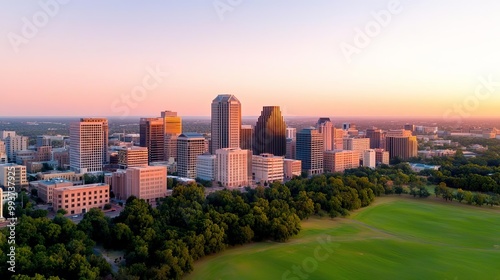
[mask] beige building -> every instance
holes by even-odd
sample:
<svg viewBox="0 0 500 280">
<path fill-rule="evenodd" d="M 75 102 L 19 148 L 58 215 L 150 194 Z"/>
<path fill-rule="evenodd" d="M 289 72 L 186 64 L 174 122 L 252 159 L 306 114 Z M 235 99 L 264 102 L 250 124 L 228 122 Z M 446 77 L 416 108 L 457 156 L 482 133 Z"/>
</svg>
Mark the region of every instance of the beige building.
<svg viewBox="0 0 500 280">
<path fill-rule="evenodd" d="M 375 168 L 376 166 L 376 153 L 374 149 L 368 149 L 363 152 L 363 165 L 364 167 Z"/>
<path fill-rule="evenodd" d="M 130 167 L 141 167 L 148 166 L 148 149 L 145 147 L 140 147 L 135 146 L 131 147 L 124 147 L 118 150 L 118 164 L 121 169 L 126 169 Z"/>
<path fill-rule="evenodd" d="M 249 178 L 248 173 L 249 165 L 248 161 L 251 154 L 251 150 L 244 150 L 237 148 L 225 148 L 216 150 L 217 170 L 217 181 L 220 182 L 223 187 L 231 188 L 234 187 L 243 187 L 249 185 Z"/>
<path fill-rule="evenodd" d="M 49 171 L 51 172 L 39 173 L 38 172 L 37 177 L 40 181 L 41 180 L 62 179 L 74 182 L 78 182 L 83 180 L 83 175 L 85 174 L 77 174 L 73 171 Z"/>
<path fill-rule="evenodd" d="M 7 163 L 8 161 L 6 150 L 5 142 L 1 140 L 0 141 L 0 164 Z"/>
<path fill-rule="evenodd" d="M 10 163 L 6 164 L 0 164 L 0 186 L 11 187 L 15 187 L 17 191 L 24 187 L 28 186 L 26 166 Z M 9 180 L 9 177 L 13 177 L 14 180 Z"/>
<path fill-rule="evenodd" d="M 284 174 L 284 178 L 287 179 L 291 179 L 295 176 L 300 176 L 302 171 L 302 165 L 300 160 L 286 159 L 285 158 L 283 162 L 284 168 L 283 166 Z"/>
<path fill-rule="evenodd" d="M 71 186 L 56 188 L 53 191 L 53 207 L 54 211 L 58 211 L 60 209 L 65 209 L 70 214 L 79 214 L 88 212 L 92 208 L 103 208 L 105 204 L 109 203 L 109 190 L 110 188 L 108 184 L 98 183 L 96 184 L 92 184 L 77 186 Z"/>
<path fill-rule="evenodd" d="M 255 183 L 271 183 L 275 181 L 283 182 L 284 178 L 284 158 L 279 156 L 275 156 L 267 153 L 264 153 L 260 155 L 252 155 L 252 178 Z"/>
<path fill-rule="evenodd" d="M 111 180 L 111 188 L 117 199 L 121 200 L 125 200 L 132 195 L 144 200 L 153 205 L 155 204 L 157 198 L 161 198 L 166 196 L 167 188 L 167 168 L 164 166 L 149 166 L 145 167 L 134 167 L 112 173 Z"/>
<path fill-rule="evenodd" d="M 343 141 L 343 150 L 347 150 L 356 151 L 358 154 L 359 159 L 362 159 L 363 155 L 363 152 L 368 149 L 370 149 L 370 139 L 368 138 L 344 138 Z"/>
<path fill-rule="evenodd" d="M 391 159 L 394 158 L 398 158 L 402 160 L 407 160 L 413 157 L 418 157 L 418 145 L 416 136 L 412 136 L 412 131 L 406 130 L 402 130 L 392 130 L 387 133 L 386 138 L 386 149 L 389 153 Z"/>
<path fill-rule="evenodd" d="M 388 165 L 390 161 L 390 157 L 389 152 L 388 152 L 383 149 L 375 149 L 376 157 L 376 163 L 379 164 L 386 164 Z"/>
<path fill-rule="evenodd" d="M 241 103 L 234 95 L 226 94 L 220 94 L 212 101 L 211 108 L 211 146 L 210 151 L 213 155 L 216 150 L 223 148 L 240 148 L 241 111 Z"/>
<path fill-rule="evenodd" d="M 70 181 L 62 179 L 52 179 L 50 180 L 38 181 L 37 184 L 38 197 L 44 201 L 46 203 L 53 203 L 53 193 L 54 189 L 61 187 L 66 187 L 75 185 L 74 184 L 74 183 Z"/>
<path fill-rule="evenodd" d="M 338 172 L 342 172 L 347 169 L 357 168 L 360 166 L 359 159 L 359 154 L 357 151 L 345 150 L 335 150 L 331 151 L 324 151 L 324 171 L 327 173 Z"/>
</svg>

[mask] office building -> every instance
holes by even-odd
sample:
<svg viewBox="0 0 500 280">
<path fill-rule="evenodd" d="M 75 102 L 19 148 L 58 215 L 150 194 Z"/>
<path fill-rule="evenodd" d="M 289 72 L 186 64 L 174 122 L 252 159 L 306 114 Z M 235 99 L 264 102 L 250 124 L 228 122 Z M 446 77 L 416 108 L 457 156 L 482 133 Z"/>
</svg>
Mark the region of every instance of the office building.
<svg viewBox="0 0 500 280">
<path fill-rule="evenodd" d="M 9 187 L 14 186 L 17 191 L 24 187 L 28 185 L 27 177 L 27 173 L 26 166 L 14 164 L 15 163 L 9 163 L 5 164 L 0 164 L 0 186 Z M 9 177 L 13 177 L 14 180 L 9 180 Z"/>
<path fill-rule="evenodd" d="M 26 150 L 28 149 L 28 137 L 16 135 L 16 133 L 12 131 L 2 131 L 0 135 L 5 138 L 0 138 L 4 143 L 5 147 L 5 152 L 7 156 L 8 162 L 16 162 L 16 153 L 17 151 Z"/>
<path fill-rule="evenodd" d="M 205 153 L 206 151 L 206 141 L 202 134 L 196 133 L 183 133 L 178 137 L 177 144 L 177 171 L 179 176 L 182 177 L 194 179 L 196 178 L 196 169 L 197 157 Z"/>
<path fill-rule="evenodd" d="M 62 179 L 49 179 L 51 180 L 46 180 L 38 181 L 36 185 L 36 188 L 38 192 L 38 197 L 46 203 L 53 203 L 53 190 L 56 188 L 63 187 L 72 186 L 75 184 L 74 183 L 68 180 Z"/>
<path fill-rule="evenodd" d="M 343 148 L 343 139 L 346 134 L 345 133 L 343 129 L 333 127 L 333 150 L 342 150 Z"/>
<path fill-rule="evenodd" d="M 297 133 L 296 159 L 300 160 L 302 163 L 302 170 L 310 176 L 319 174 L 323 173 L 323 153 L 324 149 L 323 144 L 323 136 L 317 129 L 311 128 L 306 128 Z"/>
<path fill-rule="evenodd" d="M 253 127 L 250 125 L 243 125 L 241 126 L 240 135 L 240 148 L 243 149 L 248 150 L 252 150 L 253 144 Z"/>
<path fill-rule="evenodd" d="M 118 161 L 117 163 L 121 169 L 126 169 L 130 167 L 143 167 L 148 166 L 148 149 L 145 147 L 140 147 L 134 146 L 132 147 L 123 147 L 118 150 Z"/>
<path fill-rule="evenodd" d="M 70 214 L 79 214 L 88 212 L 92 208 L 103 208 L 105 204 L 109 203 L 109 198 L 110 188 L 108 184 L 100 183 L 95 184 L 91 184 L 75 186 L 68 186 L 53 189 L 53 208 L 55 212 L 61 209 L 65 209 Z"/>
<path fill-rule="evenodd" d="M 284 166 L 283 168 L 284 174 L 284 178 L 287 180 L 291 179 L 296 176 L 300 176 L 302 171 L 302 165 L 300 160 L 288 159 L 284 159 L 283 162 Z"/>
<path fill-rule="evenodd" d="M 211 108 L 211 144 L 210 151 L 213 155 L 216 150 L 223 148 L 240 148 L 241 111 L 241 102 L 233 95 L 223 94 L 218 96 L 212 101 Z"/>
<path fill-rule="evenodd" d="M 359 159 L 362 159 L 363 153 L 364 150 L 370 149 L 370 139 L 368 138 L 344 138 L 344 143 L 343 150 L 349 150 L 357 152 L 358 154 Z"/>
<path fill-rule="evenodd" d="M 206 153 L 201 155 L 200 154 L 197 158 L 196 171 L 196 177 L 203 180 L 209 181 L 213 181 L 216 179 L 217 169 L 216 155 L 213 155 L 209 153 Z"/>
<path fill-rule="evenodd" d="M 334 127 L 332 122 L 331 122 L 329 118 L 320 118 L 317 123 L 316 125 L 316 129 L 322 134 L 324 143 L 323 147 L 325 151 L 328 150 L 333 150 L 334 148 L 334 130 L 333 132 Z"/>
<path fill-rule="evenodd" d="M 291 139 L 295 140 L 296 138 L 296 132 L 297 134 L 296 128 L 288 127 L 286 129 L 286 137 L 287 139 Z"/>
<path fill-rule="evenodd" d="M 182 132 L 182 119 L 179 115 L 178 117 L 176 112 L 169 111 L 165 111 L 160 113 L 164 121 L 164 134 L 165 132 L 164 138 L 165 142 L 164 144 L 165 152 L 164 159 L 168 161 L 171 157 L 175 162 L 177 159 L 177 138 Z"/>
<path fill-rule="evenodd" d="M 164 161 L 165 153 L 165 143 L 164 122 L 164 118 L 140 118 L 140 146 L 148 148 L 148 162 Z"/>
<path fill-rule="evenodd" d="M 70 151 L 69 149 L 70 166 L 71 170 L 80 173 L 95 172 L 102 171 L 102 166 L 107 160 L 107 151 L 108 147 L 107 143 L 108 137 L 108 123 L 106 119 L 98 119 L 82 118 L 79 122 L 71 123 L 70 128 Z"/>
<path fill-rule="evenodd" d="M 260 155 L 252 155 L 252 178 L 255 183 L 271 183 L 275 181 L 283 182 L 284 178 L 284 168 L 283 157 L 277 156 L 270 154 L 265 153 Z"/>
<path fill-rule="evenodd" d="M 363 167 L 366 167 L 374 169 L 376 166 L 376 153 L 374 149 L 370 149 L 363 151 Z"/>
<path fill-rule="evenodd" d="M 286 125 L 279 106 L 264 106 L 260 116 L 259 117 L 254 130 L 253 153 L 255 155 L 259 155 L 263 153 L 269 153 L 278 156 L 285 156 L 286 152 Z"/>
<path fill-rule="evenodd" d="M 121 187 L 117 187 L 118 195 L 121 199 L 126 199 L 131 196 L 134 196 L 140 199 L 144 199 L 148 204 L 155 205 L 158 199 L 167 196 L 167 170 L 165 166 L 145 166 L 143 167 L 131 167 L 126 170 L 126 183 L 125 188 Z"/>
<path fill-rule="evenodd" d="M 390 161 L 390 157 L 389 152 L 388 152 L 383 149 L 375 149 L 376 159 L 376 164 L 378 165 L 382 164 L 386 164 L 388 165 Z"/>
<path fill-rule="evenodd" d="M 1 140 L 0 141 L 0 164 L 6 163 L 8 162 L 8 158 L 7 156 L 5 142 Z"/>
<path fill-rule="evenodd" d="M 386 138 L 386 149 L 389 153 L 391 159 L 398 158 L 401 160 L 407 160 L 418 155 L 417 153 L 418 145 L 417 141 L 416 136 L 412 136 L 412 132 L 407 130 L 392 130 L 387 133 Z"/>
<path fill-rule="evenodd" d="M 327 173 L 339 172 L 343 172 L 347 169 L 358 168 L 360 165 L 359 154 L 357 151 L 343 150 L 335 150 L 331 151 L 324 151 L 324 171 Z"/>
<path fill-rule="evenodd" d="M 216 150 L 217 172 L 216 180 L 224 187 L 229 188 L 240 187 L 244 187 L 249 185 L 249 164 L 248 160 L 251 155 L 251 151 L 247 150 L 243 150 L 238 148 L 225 148 Z"/>
<path fill-rule="evenodd" d="M 295 159 L 296 157 L 296 140 L 291 138 L 287 138 L 286 141 L 286 153 L 285 158 L 290 159 Z"/>
<path fill-rule="evenodd" d="M 377 149 L 382 148 L 383 133 L 381 129 L 378 129 L 374 127 L 366 130 L 366 134 L 365 136 L 370 139 L 370 149 Z"/>
</svg>

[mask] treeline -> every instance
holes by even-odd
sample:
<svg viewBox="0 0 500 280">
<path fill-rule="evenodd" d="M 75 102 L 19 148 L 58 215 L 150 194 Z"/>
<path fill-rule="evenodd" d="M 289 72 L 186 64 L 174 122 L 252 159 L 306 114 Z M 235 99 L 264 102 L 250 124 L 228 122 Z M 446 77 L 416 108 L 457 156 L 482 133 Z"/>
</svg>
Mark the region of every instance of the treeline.
<svg viewBox="0 0 500 280">
<path fill-rule="evenodd" d="M 465 191 L 460 188 L 455 191 L 454 189 L 450 188 L 443 181 L 439 185 L 435 186 L 435 189 L 434 189 L 436 197 L 442 197 L 444 200 L 451 201 L 455 200 L 459 202 L 463 201 L 470 205 L 482 206 L 486 204 L 492 206 L 496 205 L 500 205 L 500 194 L 486 194 L 479 192 L 474 193 L 470 191 Z"/>
<path fill-rule="evenodd" d="M 126 266 L 121 268 L 116 276 L 117 280 L 132 277 L 139 279 L 178 279 L 193 270 L 193 262 L 205 256 L 219 252 L 231 246 L 267 240 L 283 242 L 298 234 L 300 230 L 300 221 L 316 214 L 334 217 L 348 215 L 350 211 L 369 205 L 377 194 L 381 194 L 385 191 L 364 178 L 353 176 L 323 175 L 310 179 L 296 178 L 286 184 L 274 183 L 268 188 L 260 187 L 253 189 L 247 188 L 245 192 L 226 190 L 215 192 L 205 197 L 203 186 L 194 184 L 186 186 L 179 185 L 174 188 L 172 196 L 163 199 L 157 208 L 153 208 L 144 201 L 130 197 L 122 213 L 113 220 L 108 220 L 98 211 L 89 211 L 78 227 L 97 242 L 108 248 L 125 251 Z"/>
</svg>

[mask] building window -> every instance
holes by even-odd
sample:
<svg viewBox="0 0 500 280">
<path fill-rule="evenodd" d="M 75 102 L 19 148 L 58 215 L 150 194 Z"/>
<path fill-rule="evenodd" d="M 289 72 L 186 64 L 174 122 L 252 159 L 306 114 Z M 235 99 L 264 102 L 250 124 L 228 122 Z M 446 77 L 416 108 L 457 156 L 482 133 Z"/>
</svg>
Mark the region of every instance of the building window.
<svg viewBox="0 0 500 280">
<path fill-rule="evenodd" d="M 71 207 L 74 208 L 74 204 L 72 204 Z"/>
</svg>

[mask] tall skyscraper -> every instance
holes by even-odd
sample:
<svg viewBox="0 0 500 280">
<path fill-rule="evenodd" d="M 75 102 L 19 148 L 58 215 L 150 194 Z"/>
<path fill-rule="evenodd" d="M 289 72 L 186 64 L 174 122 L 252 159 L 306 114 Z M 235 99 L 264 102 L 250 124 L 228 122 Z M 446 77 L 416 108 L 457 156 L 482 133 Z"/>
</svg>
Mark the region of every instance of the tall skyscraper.
<svg viewBox="0 0 500 280">
<path fill-rule="evenodd" d="M 177 143 L 177 169 L 179 177 L 183 177 L 195 179 L 196 177 L 196 171 L 197 157 L 205 153 L 206 151 L 206 140 L 201 134 L 197 133 L 184 133 L 178 136 Z"/>
<path fill-rule="evenodd" d="M 386 136 L 386 149 L 389 153 L 390 159 L 397 158 L 403 160 L 407 160 L 418 155 L 417 153 L 418 145 L 417 141 L 416 136 L 412 136 L 412 132 L 407 130 L 393 130 L 388 132 Z"/>
<path fill-rule="evenodd" d="M 94 172 L 102 171 L 103 164 L 107 162 L 108 134 L 108 123 L 107 119 L 99 118 L 83 118 L 78 122 L 71 123 L 70 128 L 70 148 L 69 153 L 71 170 L 79 173 Z"/>
<path fill-rule="evenodd" d="M 302 170 L 307 172 L 308 176 L 315 175 L 323 173 L 323 154 L 324 150 L 323 145 L 323 136 L 317 129 L 311 128 L 306 128 L 297 133 L 297 140 L 296 155 L 297 159 L 302 161 Z"/>
<path fill-rule="evenodd" d="M 285 156 L 286 152 L 286 125 L 279 106 L 264 106 L 260 116 L 256 124 L 254 133 L 253 154 L 258 155 L 265 153 L 269 153 L 278 156 Z"/>
<path fill-rule="evenodd" d="M 149 162 L 161 161 L 165 160 L 165 148 L 164 118 L 140 118 L 140 146 L 148 148 L 148 158 Z"/>
<path fill-rule="evenodd" d="M 177 138 L 182 132 L 182 118 L 178 116 L 176 112 L 168 111 L 164 111 L 160 113 L 164 121 L 165 143 L 164 145 L 165 151 L 164 159 L 167 160 L 172 159 L 177 160 Z"/>
<path fill-rule="evenodd" d="M 211 108 L 211 153 L 214 154 L 216 150 L 223 148 L 240 148 L 241 111 L 241 102 L 233 95 L 223 94 L 218 96 L 212 101 Z"/>
<path fill-rule="evenodd" d="M 250 125 L 243 125 L 241 126 L 240 137 L 240 148 L 243 149 L 248 150 L 252 150 L 253 144 L 253 127 Z"/>
<path fill-rule="evenodd" d="M 317 123 L 316 127 L 321 134 L 323 135 L 324 149 L 325 151 L 334 149 L 334 129 L 333 124 L 330 119 L 331 118 L 320 118 Z"/>
<path fill-rule="evenodd" d="M 366 130 L 366 137 L 370 139 L 370 149 L 378 149 L 382 147 L 382 140 L 383 134 L 381 129 L 378 129 L 374 127 Z"/>
</svg>

